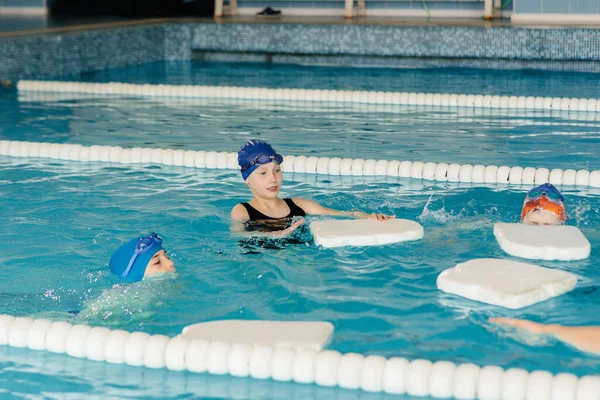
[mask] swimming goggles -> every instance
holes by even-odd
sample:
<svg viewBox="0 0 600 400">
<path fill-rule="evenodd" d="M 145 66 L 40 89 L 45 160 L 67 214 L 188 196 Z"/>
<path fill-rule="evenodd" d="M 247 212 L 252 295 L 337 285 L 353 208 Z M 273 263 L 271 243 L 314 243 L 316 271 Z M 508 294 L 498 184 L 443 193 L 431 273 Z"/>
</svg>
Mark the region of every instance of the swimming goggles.
<svg viewBox="0 0 600 400">
<path fill-rule="evenodd" d="M 255 165 L 262 165 L 267 164 L 271 162 L 276 162 L 274 163 L 281 164 L 283 161 L 283 156 L 279 154 L 275 154 L 270 156 L 265 154 L 258 155 L 251 163 L 245 165 L 241 168 L 241 172 L 243 172 Z"/>
<path fill-rule="evenodd" d="M 153 232 L 148 236 L 140 238 L 136 246 L 134 253 L 131 258 L 129 262 L 127 267 L 122 274 L 122 277 L 126 277 L 129 273 L 135 261 L 139 255 L 145 253 L 151 249 L 155 244 L 162 245 L 162 238 L 157 235 L 157 234 Z"/>
<path fill-rule="evenodd" d="M 526 201 L 539 199 L 540 197 L 544 196 L 550 201 L 557 204 L 564 204 L 564 196 L 552 185 L 547 183 L 532 189 L 528 192 Z"/>
</svg>

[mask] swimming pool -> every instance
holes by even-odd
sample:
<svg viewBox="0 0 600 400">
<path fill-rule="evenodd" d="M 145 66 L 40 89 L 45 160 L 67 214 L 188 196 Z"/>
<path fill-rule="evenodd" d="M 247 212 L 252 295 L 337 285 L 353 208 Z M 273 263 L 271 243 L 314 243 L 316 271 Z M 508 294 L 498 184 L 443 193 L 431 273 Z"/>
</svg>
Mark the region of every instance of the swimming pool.
<svg viewBox="0 0 600 400">
<path fill-rule="evenodd" d="M 0 232 L 0 239 L 9 244 L 18 236 L 20 243 L 5 250 L 4 267 L 10 279 L 1 281 L 5 312 L 16 315 L 43 315 L 117 328 L 175 335 L 186 325 L 202 320 L 231 318 L 332 321 L 337 328 L 331 348 L 344 352 L 437 359 L 590 374 L 598 371 L 598 361 L 560 344 L 549 344 L 490 326 L 485 319 L 492 315 L 522 316 L 573 325 L 596 323 L 593 308 L 599 304 L 596 248 L 599 199 L 593 188 L 564 187 L 571 224 L 579 226 L 592 243 L 592 257 L 579 262 L 545 262 L 539 264 L 575 272 L 580 278 L 576 291 L 520 311 L 508 311 L 442 294 L 434 286 L 440 271 L 472 258 L 505 256 L 492 237 L 493 222 L 517 221 L 526 188 L 502 185 L 429 182 L 395 178 L 323 176 L 306 174 L 285 174 L 284 195 L 309 197 L 333 208 L 378 210 L 421 222 L 427 232 L 424 241 L 373 248 L 330 250 L 316 248 L 305 231 L 295 244 L 262 245 L 238 241 L 230 235 L 228 215 L 232 206 L 248 197 L 237 171 L 142 165 L 133 166 L 0 157 L 0 173 L 6 222 Z M 4 92 L 1 139 L 71 143 L 234 151 L 249 137 L 269 139 L 282 154 L 352 157 L 598 169 L 596 115 L 565 113 L 480 111 L 444 108 L 329 105 L 251 101 L 142 99 L 130 97 L 45 97 Z M 14 393 L 54 393 L 53 380 L 57 374 L 69 382 L 60 391 L 89 395 L 124 395 L 118 377 L 125 372 L 134 376 L 126 392 L 137 396 L 181 397 L 188 395 L 239 398 L 287 398 L 290 390 L 298 391 L 298 398 L 329 398 L 349 395 L 343 390 L 276 384 L 166 372 L 132 372 L 136 368 L 120 367 L 2 348 L 11 368 L 25 383 L 5 385 Z M 160 291 L 144 285 L 128 290 L 113 290 L 105 267 L 113 247 L 134 233 L 159 230 L 179 268 L 179 279 L 160 281 Z M 188 73 L 187 81 L 202 85 L 210 74 L 193 71 L 236 70 L 239 76 L 212 74 L 211 84 L 264 85 L 271 67 L 235 65 L 160 64 L 109 72 L 89 79 L 125 81 L 135 75 L 140 82 L 181 83 L 181 74 Z M 426 84 L 435 76 L 454 85 L 442 89 L 457 89 L 473 80 L 454 70 L 366 70 L 376 77 L 368 90 L 393 90 L 399 82 L 416 81 L 415 90 L 435 90 Z M 360 71 L 288 66 L 275 75 L 307 76 L 305 83 L 335 88 L 352 88 Z M 589 74 L 567 74 L 570 82 L 559 87 L 531 89 L 543 81 L 542 73 L 505 88 L 507 94 L 532 89 L 531 95 L 585 96 Z M 469 86 L 474 93 L 490 76 Z M 91 371 L 74 379 L 75 370 Z M 497 73 L 499 83 L 512 81 Z M 77 316 L 69 312 L 88 309 Z M 560 73 L 551 82 L 562 82 Z"/>
</svg>

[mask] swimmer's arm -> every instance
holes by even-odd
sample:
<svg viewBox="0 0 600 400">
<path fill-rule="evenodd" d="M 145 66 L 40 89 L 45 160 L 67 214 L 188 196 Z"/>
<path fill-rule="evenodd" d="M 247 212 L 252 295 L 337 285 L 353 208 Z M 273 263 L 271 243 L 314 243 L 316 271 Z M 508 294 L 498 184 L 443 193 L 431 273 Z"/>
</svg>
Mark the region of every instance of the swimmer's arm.
<svg viewBox="0 0 600 400">
<path fill-rule="evenodd" d="M 529 331 L 533 333 L 551 335 L 564 342 L 570 344 L 582 351 L 600 355 L 600 326 L 590 326 L 584 327 L 564 326 L 556 324 L 542 324 L 531 321 L 507 318 L 491 318 L 490 322 L 508 325 Z"/>
<path fill-rule="evenodd" d="M 374 213 L 370 214 L 360 211 L 341 211 L 325 207 L 314 201 L 301 198 L 293 198 L 294 203 L 304 210 L 306 214 L 317 215 L 332 215 L 353 217 L 359 219 L 371 219 L 384 220 L 394 218 L 396 217 L 379 213 L 379 214 Z"/>
<path fill-rule="evenodd" d="M 230 228 L 231 233 L 246 237 L 257 237 L 280 238 L 284 237 L 290 234 L 305 222 L 301 219 L 295 222 L 289 227 L 283 230 L 270 232 L 250 231 L 246 231 L 246 223 L 250 219 L 246 209 L 241 204 L 237 204 L 232 210 L 231 215 L 232 221 Z"/>
</svg>

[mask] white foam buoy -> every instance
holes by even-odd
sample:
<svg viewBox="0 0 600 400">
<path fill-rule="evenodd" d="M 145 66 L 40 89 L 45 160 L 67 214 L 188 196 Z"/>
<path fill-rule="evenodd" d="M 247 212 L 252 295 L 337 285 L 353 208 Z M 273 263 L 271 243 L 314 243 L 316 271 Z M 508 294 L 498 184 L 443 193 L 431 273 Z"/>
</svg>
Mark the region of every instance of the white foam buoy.
<svg viewBox="0 0 600 400">
<path fill-rule="evenodd" d="M 45 347 L 49 352 L 58 353 L 64 353 L 66 350 L 66 342 L 68 335 L 69 331 L 73 328 L 73 325 L 67 322 L 58 321 L 53 323 L 46 335 L 46 343 Z"/>
<path fill-rule="evenodd" d="M 298 383 L 302 383 L 309 384 L 313 383 L 315 379 L 315 367 L 317 355 L 318 354 L 315 350 L 307 349 L 303 349 L 297 351 L 296 357 L 294 361 L 293 372 L 293 380 Z"/>
<path fill-rule="evenodd" d="M 265 379 L 270 378 L 271 374 L 271 363 L 274 351 L 274 347 L 269 345 L 255 345 L 251 354 L 249 362 L 249 372 L 251 377 L 255 379 Z"/>
<path fill-rule="evenodd" d="M 296 350 L 293 348 L 289 348 L 282 347 L 278 348 L 275 348 L 271 361 L 271 378 L 276 381 L 287 382 L 291 381 L 293 378 L 293 371 L 294 363 L 296 355 Z"/>
<path fill-rule="evenodd" d="M 483 165 L 475 165 L 473 168 L 471 178 L 471 182 L 476 183 L 483 183 L 485 180 L 485 166 Z"/>
<path fill-rule="evenodd" d="M 231 343 L 218 341 L 210 342 L 208 348 L 206 361 L 207 371 L 212 374 L 217 375 L 223 375 L 227 373 L 228 363 L 228 355 L 231 347 Z"/>
<path fill-rule="evenodd" d="M 486 366 L 481 369 L 479 376 L 479 381 L 477 387 L 477 395 L 479 400 L 497 400 L 502 392 L 503 384 L 504 370 L 497 366 Z"/>
<path fill-rule="evenodd" d="M 86 350 L 87 338 L 92 329 L 90 326 L 77 324 L 73 326 L 71 330 L 70 330 L 66 339 L 66 346 L 65 350 L 67 354 L 72 357 L 79 358 L 84 358 L 86 355 Z"/>
<path fill-rule="evenodd" d="M 537 370 L 530 373 L 529 378 L 527 384 L 527 399 L 551 399 L 551 394 L 553 378 L 552 374 L 546 371 L 541 371 Z"/>
<path fill-rule="evenodd" d="M 430 374 L 429 389 L 429 393 L 432 397 L 439 398 L 451 398 L 453 394 L 454 378 L 456 367 L 454 363 L 447 361 L 438 361 L 432 364 Z"/>
<path fill-rule="evenodd" d="M 410 362 L 407 369 L 406 386 L 406 393 L 412 396 L 425 396 L 429 395 L 429 380 L 431 371 L 433 364 L 431 361 L 422 359 L 415 359 Z"/>
<path fill-rule="evenodd" d="M 230 375 L 237 377 L 247 377 L 250 373 L 250 369 L 249 365 L 251 356 L 253 351 L 253 346 L 249 344 L 245 343 L 234 343 L 231 347 L 228 356 L 228 368 Z"/>
<path fill-rule="evenodd" d="M 362 176 L 363 174 L 363 165 L 364 167 L 365 160 L 361 159 L 355 159 L 352 161 L 351 168 L 351 175 L 358 176 Z"/>
<path fill-rule="evenodd" d="M 314 156 L 311 156 L 306 159 L 306 163 L 305 168 L 306 168 L 305 173 L 314 174 L 317 172 L 317 168 L 318 158 Z"/>
<path fill-rule="evenodd" d="M 473 166 L 469 164 L 465 164 L 460 167 L 459 176 L 459 181 L 462 182 L 472 182 L 472 176 Z"/>
<path fill-rule="evenodd" d="M 426 165 L 422 162 L 413 162 L 411 165 L 410 173 L 410 177 L 414 179 L 422 179 L 423 177 L 423 173 L 424 165 Z"/>
<path fill-rule="evenodd" d="M 469 363 L 458 365 L 455 371 L 455 377 L 453 395 L 456 399 L 475 399 L 477 394 L 477 385 L 479 381 L 479 376 L 481 368 L 479 366 Z"/>
<path fill-rule="evenodd" d="M 503 377 L 502 396 L 501 400 L 525 400 L 527 393 L 527 382 L 529 374 L 526 370 L 519 368 L 511 368 L 506 370 Z"/>
<path fill-rule="evenodd" d="M 123 330 L 114 330 L 109 333 L 104 342 L 104 347 L 103 351 L 105 361 L 114 364 L 121 364 L 126 363 L 129 365 L 139 366 L 143 365 L 142 361 L 143 351 L 143 347 L 149 335 L 144 333 L 137 334 L 131 337 L 133 334 Z M 127 347 L 131 344 L 131 348 Z"/>
<path fill-rule="evenodd" d="M 339 352 L 330 350 L 323 350 L 317 356 L 315 362 L 315 383 L 322 386 L 336 386 L 338 383 L 338 369 L 341 358 L 341 354 Z"/>
<path fill-rule="evenodd" d="M 384 357 L 375 355 L 366 356 L 363 361 L 362 375 L 360 381 L 362 390 L 369 392 L 381 392 L 383 389 L 383 376 L 387 361 Z"/>
<path fill-rule="evenodd" d="M 398 176 L 402 178 L 409 178 L 411 177 L 412 167 L 412 162 L 410 161 L 403 161 L 399 163 L 398 172 Z"/>
<path fill-rule="evenodd" d="M 383 373 L 383 389 L 386 393 L 395 394 L 404 394 L 406 391 L 406 379 L 409 362 L 407 359 L 399 357 L 393 357 L 388 359 Z"/>
<path fill-rule="evenodd" d="M 436 167 L 434 177 L 435 181 L 447 181 L 447 174 L 449 166 L 447 163 L 440 163 L 436 165 Z"/>
<path fill-rule="evenodd" d="M 569 373 L 560 373 L 553 377 L 552 387 L 551 390 L 552 396 L 551 400 L 577 400 L 577 394 L 578 378 L 576 375 Z M 598 395 L 600 398 L 600 393 Z"/>
<path fill-rule="evenodd" d="M 330 159 L 327 157 L 320 157 L 317 162 L 316 171 L 319 174 L 327 175 L 329 172 L 328 168 Z"/>
<path fill-rule="evenodd" d="M 13 347 L 22 348 L 27 347 L 28 343 L 28 335 L 34 321 L 33 319 L 26 317 L 17 317 L 12 323 L 8 337 L 8 345 Z"/>
<path fill-rule="evenodd" d="M 436 172 L 436 164 L 432 162 L 428 162 L 423 165 L 423 169 L 422 178 L 425 180 L 435 180 Z"/>
<path fill-rule="evenodd" d="M 461 166 L 459 164 L 453 163 L 455 164 L 450 164 L 447 171 L 447 181 L 450 182 L 459 182 L 460 180 L 460 170 Z"/>
<path fill-rule="evenodd" d="M 127 338 L 124 343 L 123 350 L 124 354 L 123 356 L 123 360 L 127 365 L 136 366 L 140 366 L 144 365 L 144 359 L 145 349 L 147 344 L 151 337 L 148 333 L 142 332 L 134 332 L 129 334 Z M 106 358 L 110 363 L 108 353 Z"/>
<path fill-rule="evenodd" d="M 328 167 L 327 167 L 329 175 L 340 175 L 341 162 L 341 158 L 335 157 L 329 159 Z"/>
<path fill-rule="evenodd" d="M 165 350 L 170 341 L 169 337 L 165 335 L 155 334 L 150 337 L 147 342 L 144 349 L 143 360 L 145 366 L 152 369 L 156 369 L 165 367 Z"/>
<path fill-rule="evenodd" d="M 48 332 L 52 326 L 53 322 L 47 319 L 38 319 L 33 322 L 30 328 L 28 334 L 28 348 L 35 350 L 46 350 L 46 336 Z"/>
<path fill-rule="evenodd" d="M 342 356 L 339 363 L 338 377 L 339 376 L 338 384 L 341 388 L 350 389 L 358 389 L 361 385 L 362 370 L 365 357 L 362 355 L 354 353 L 347 353 Z"/>
<path fill-rule="evenodd" d="M 178 337 L 171 338 L 166 347 L 164 352 L 165 356 L 165 367 L 170 370 L 175 371 L 181 371 L 185 370 L 186 366 L 186 355 L 187 349 L 189 345 L 189 340 L 181 336 L 176 336 Z"/>
<path fill-rule="evenodd" d="M 93 327 L 89 333 L 87 337 L 85 353 L 85 357 L 90 360 L 97 361 L 105 361 L 105 356 L 104 349 L 106 342 L 106 340 L 111 332 L 111 330 L 107 328 L 103 327 Z"/>
<path fill-rule="evenodd" d="M 388 162 L 386 169 L 386 175 L 389 176 L 399 176 L 399 172 L 400 162 L 395 160 Z"/>
<path fill-rule="evenodd" d="M 209 342 L 204 340 L 190 340 L 189 344 L 187 348 L 185 357 L 186 369 L 192 372 L 203 373 L 207 371 L 208 352 L 209 348 Z"/>
<path fill-rule="evenodd" d="M 577 400 L 598 400 L 600 392 L 600 376 L 591 376 L 585 376 L 579 379 L 577 390 Z"/>
</svg>

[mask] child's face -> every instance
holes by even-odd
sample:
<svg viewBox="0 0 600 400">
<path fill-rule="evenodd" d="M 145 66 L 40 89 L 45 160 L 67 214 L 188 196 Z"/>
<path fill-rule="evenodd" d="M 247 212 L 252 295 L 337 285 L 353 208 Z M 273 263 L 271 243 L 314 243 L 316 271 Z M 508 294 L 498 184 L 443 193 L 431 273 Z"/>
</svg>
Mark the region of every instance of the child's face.
<svg viewBox="0 0 600 400">
<path fill-rule="evenodd" d="M 269 199 L 277 197 L 281 188 L 282 178 L 281 166 L 274 162 L 260 166 L 248 177 L 247 182 L 254 195 L 258 197 Z"/>
<path fill-rule="evenodd" d="M 176 272 L 173 261 L 169 258 L 165 251 L 161 249 L 151 258 L 147 265 L 144 275 L 144 277 L 149 276 L 156 274 Z"/>
<path fill-rule="evenodd" d="M 526 224 L 537 225 L 556 225 L 561 223 L 561 219 L 557 214 L 552 211 L 536 208 L 538 209 L 533 209 L 525 214 L 522 222 Z"/>
</svg>

